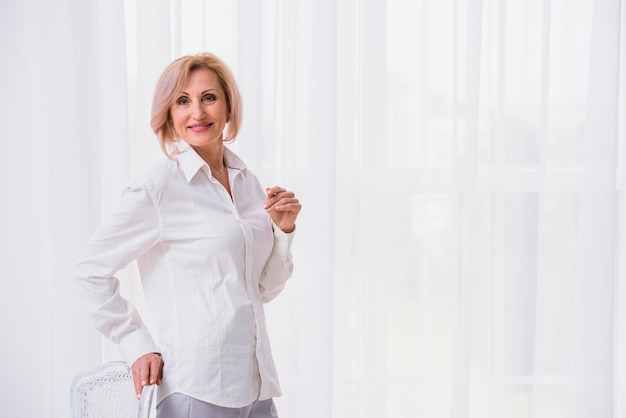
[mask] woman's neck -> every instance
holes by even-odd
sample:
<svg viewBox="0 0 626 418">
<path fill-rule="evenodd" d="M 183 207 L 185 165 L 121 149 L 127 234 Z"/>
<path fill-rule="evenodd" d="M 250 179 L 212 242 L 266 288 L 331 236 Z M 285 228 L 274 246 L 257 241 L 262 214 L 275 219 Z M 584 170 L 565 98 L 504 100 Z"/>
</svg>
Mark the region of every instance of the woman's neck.
<svg viewBox="0 0 626 418">
<path fill-rule="evenodd" d="M 224 151 L 224 147 L 221 143 L 219 147 L 193 147 L 198 154 L 209 166 L 212 172 L 223 173 L 225 170 Z"/>
</svg>

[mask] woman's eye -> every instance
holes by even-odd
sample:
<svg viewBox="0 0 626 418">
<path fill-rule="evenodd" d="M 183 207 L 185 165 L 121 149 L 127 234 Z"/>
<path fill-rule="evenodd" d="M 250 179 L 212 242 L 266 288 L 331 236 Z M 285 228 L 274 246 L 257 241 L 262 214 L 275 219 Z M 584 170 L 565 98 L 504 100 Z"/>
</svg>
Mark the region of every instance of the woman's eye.
<svg viewBox="0 0 626 418">
<path fill-rule="evenodd" d="M 216 96 L 212 94 L 208 94 L 208 95 L 203 96 L 202 101 L 205 102 L 211 102 L 216 100 Z"/>
<path fill-rule="evenodd" d="M 175 102 L 179 105 L 184 105 L 189 103 L 189 99 L 186 97 L 181 97 Z"/>
</svg>

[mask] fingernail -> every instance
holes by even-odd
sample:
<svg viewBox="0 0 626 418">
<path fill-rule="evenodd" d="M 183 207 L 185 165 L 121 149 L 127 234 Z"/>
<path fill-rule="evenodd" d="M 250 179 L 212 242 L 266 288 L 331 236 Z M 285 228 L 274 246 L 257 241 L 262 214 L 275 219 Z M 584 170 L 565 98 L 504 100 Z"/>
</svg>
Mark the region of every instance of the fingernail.
<svg viewBox="0 0 626 418">
<path fill-rule="evenodd" d="M 142 382 L 141 380 L 141 385 L 144 386 L 148 383 L 144 380 Z"/>
<path fill-rule="evenodd" d="M 140 399 L 141 395 L 140 393 L 136 393 L 138 394 L 136 395 L 138 400 Z"/>
</svg>

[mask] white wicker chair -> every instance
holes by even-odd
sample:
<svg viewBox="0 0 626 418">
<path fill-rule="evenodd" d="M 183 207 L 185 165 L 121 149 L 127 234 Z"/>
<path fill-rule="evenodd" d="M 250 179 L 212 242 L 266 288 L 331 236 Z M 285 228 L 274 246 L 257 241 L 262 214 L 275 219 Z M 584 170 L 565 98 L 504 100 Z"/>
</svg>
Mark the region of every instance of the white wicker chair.
<svg viewBox="0 0 626 418">
<path fill-rule="evenodd" d="M 72 418 L 149 418 L 155 385 L 144 386 L 140 401 L 138 401 L 135 394 L 132 375 L 129 366 L 124 361 L 113 361 L 104 364 L 95 369 L 81 373 L 74 378 L 71 387 Z"/>
</svg>

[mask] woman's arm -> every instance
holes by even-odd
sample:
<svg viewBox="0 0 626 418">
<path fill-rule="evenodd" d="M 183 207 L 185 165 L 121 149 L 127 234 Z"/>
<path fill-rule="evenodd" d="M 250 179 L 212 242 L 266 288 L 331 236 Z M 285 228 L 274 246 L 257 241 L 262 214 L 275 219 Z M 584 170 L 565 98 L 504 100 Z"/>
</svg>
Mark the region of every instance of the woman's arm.
<svg viewBox="0 0 626 418">
<path fill-rule="evenodd" d="M 291 245 L 294 235 L 296 219 L 301 209 L 301 204 L 292 192 L 278 186 L 266 189 L 267 198 L 264 207 L 271 217 L 274 231 L 274 246 L 265 266 L 260 279 L 259 287 L 263 301 L 267 303 L 276 297 L 283 289 L 287 280 L 292 275 L 293 267 L 291 249 Z"/>
<path fill-rule="evenodd" d="M 97 329 L 107 338 L 118 345 L 122 355 L 129 364 L 133 364 L 136 359 L 147 353 L 159 351 L 157 346 L 134 306 L 121 296 L 119 289 L 119 283 L 116 274 L 157 242 L 160 236 L 160 217 L 148 187 L 144 183 L 126 188 L 118 208 L 95 233 L 87 244 L 76 267 L 76 277 L 84 306 L 90 315 Z"/>
</svg>

